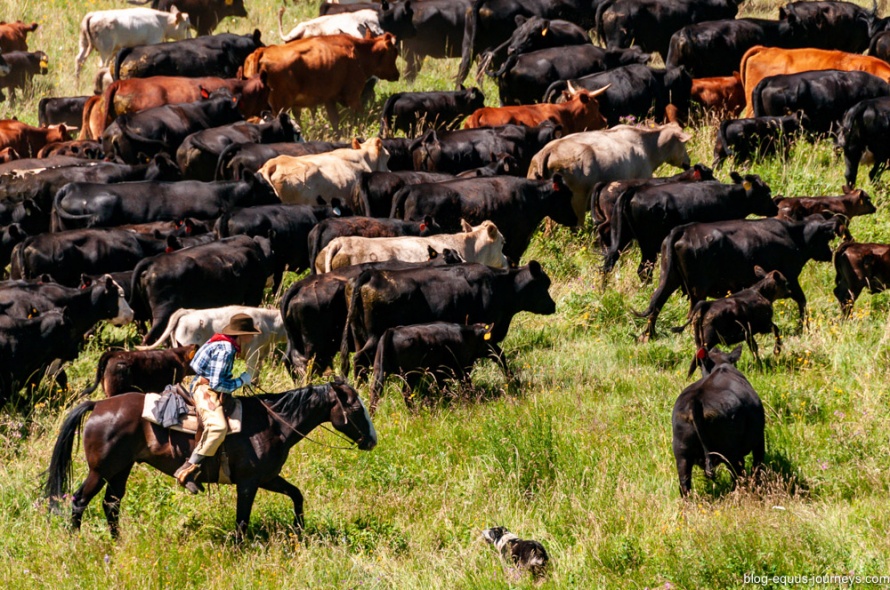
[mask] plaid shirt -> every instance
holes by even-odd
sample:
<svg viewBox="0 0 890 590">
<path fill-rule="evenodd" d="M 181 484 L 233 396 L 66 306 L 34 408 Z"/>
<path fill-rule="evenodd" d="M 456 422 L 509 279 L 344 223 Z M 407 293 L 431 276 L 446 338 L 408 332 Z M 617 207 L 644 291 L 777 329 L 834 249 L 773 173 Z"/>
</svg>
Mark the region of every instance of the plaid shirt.
<svg viewBox="0 0 890 590">
<path fill-rule="evenodd" d="M 231 343 L 223 341 L 206 342 L 197 352 L 190 365 L 197 375 L 208 379 L 210 389 L 222 393 L 232 393 L 243 385 L 241 378 L 232 378 L 232 372 L 236 351 Z"/>
</svg>

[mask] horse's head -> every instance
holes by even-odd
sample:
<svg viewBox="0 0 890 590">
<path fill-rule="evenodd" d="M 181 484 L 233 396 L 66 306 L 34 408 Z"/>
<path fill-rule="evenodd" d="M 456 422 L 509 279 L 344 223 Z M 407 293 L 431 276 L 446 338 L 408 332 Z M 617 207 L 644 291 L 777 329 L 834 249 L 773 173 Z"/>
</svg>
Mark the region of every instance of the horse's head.
<svg viewBox="0 0 890 590">
<path fill-rule="evenodd" d="M 377 434 L 369 414 L 356 390 L 344 382 L 332 382 L 330 386 L 335 397 L 335 402 L 331 411 L 330 420 L 335 429 L 347 436 L 356 443 L 361 450 L 371 450 L 377 445 Z"/>
</svg>

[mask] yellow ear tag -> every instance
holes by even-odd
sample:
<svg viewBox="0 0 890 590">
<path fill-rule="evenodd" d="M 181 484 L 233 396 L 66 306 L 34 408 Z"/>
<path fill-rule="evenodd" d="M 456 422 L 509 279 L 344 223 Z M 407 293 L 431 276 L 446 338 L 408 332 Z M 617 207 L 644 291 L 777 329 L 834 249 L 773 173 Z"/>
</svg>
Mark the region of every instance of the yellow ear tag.
<svg viewBox="0 0 890 590">
<path fill-rule="evenodd" d="M 483 340 L 487 340 L 486 341 L 491 339 L 491 335 L 490 332 L 488 332 L 483 335 Z"/>
<path fill-rule="evenodd" d="M 48 68 L 48 62 L 45 60 L 41 60 L 39 63 L 39 67 L 42 68 Z"/>
<path fill-rule="evenodd" d="M 234 0 L 225 0 L 225 5 L 230 6 L 233 4 Z"/>
<path fill-rule="evenodd" d="M 550 29 L 546 28 L 542 30 L 542 37 L 547 35 L 547 34 L 549 30 Z"/>
<path fill-rule="evenodd" d="M 188 359 L 191 360 L 193 359 L 196 353 L 196 350 L 191 350 L 188 355 Z"/>
<path fill-rule="evenodd" d="M 746 180 L 747 181 L 744 181 L 742 185 L 744 189 L 744 190 L 749 191 L 751 190 L 753 185 L 752 184 L 751 182 Z"/>
</svg>

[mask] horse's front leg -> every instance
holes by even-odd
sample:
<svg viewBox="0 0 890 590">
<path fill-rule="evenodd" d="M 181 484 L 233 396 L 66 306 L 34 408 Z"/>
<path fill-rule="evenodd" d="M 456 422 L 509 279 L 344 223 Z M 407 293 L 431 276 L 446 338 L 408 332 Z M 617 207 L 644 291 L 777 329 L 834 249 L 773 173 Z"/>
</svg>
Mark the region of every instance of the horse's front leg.
<svg viewBox="0 0 890 590">
<path fill-rule="evenodd" d="M 303 504 L 304 502 L 302 493 L 296 486 L 288 482 L 279 475 L 274 479 L 261 485 L 262 489 L 286 495 L 291 498 L 294 506 L 294 520 L 293 525 L 297 535 L 301 535 L 303 530 L 304 525 Z"/>
<path fill-rule="evenodd" d="M 237 495 L 236 522 L 235 539 L 236 543 L 242 543 L 244 534 L 247 530 L 254 501 L 258 488 L 258 484 L 253 480 L 248 482 L 241 482 L 236 485 Z"/>
</svg>

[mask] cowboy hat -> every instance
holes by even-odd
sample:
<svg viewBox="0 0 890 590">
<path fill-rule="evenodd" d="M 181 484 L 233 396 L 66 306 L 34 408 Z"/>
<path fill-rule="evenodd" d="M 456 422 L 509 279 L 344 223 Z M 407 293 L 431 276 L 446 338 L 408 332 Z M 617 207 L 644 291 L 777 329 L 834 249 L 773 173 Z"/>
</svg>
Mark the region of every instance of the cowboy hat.
<svg viewBox="0 0 890 590">
<path fill-rule="evenodd" d="M 240 313 L 232 316 L 228 324 L 220 333 L 224 335 L 232 336 L 261 334 L 261 331 L 256 328 L 253 322 L 253 318 L 246 314 Z"/>
</svg>

